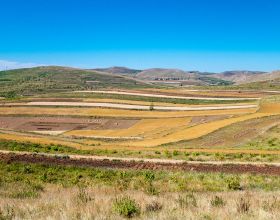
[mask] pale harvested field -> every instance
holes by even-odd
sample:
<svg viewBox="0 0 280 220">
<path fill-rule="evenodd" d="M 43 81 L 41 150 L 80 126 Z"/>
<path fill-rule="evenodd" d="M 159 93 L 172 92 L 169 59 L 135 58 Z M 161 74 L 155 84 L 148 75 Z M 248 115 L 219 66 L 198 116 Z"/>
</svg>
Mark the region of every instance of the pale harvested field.
<svg viewBox="0 0 280 220">
<path fill-rule="evenodd" d="M 92 107 L 111 108 L 117 109 L 144 110 L 149 110 L 151 106 L 139 105 L 124 104 L 112 103 L 95 103 L 75 102 L 29 102 L 24 104 L 20 103 L 13 103 L 13 105 L 20 104 L 18 105 L 35 106 L 60 106 L 81 107 Z M 257 105 L 229 105 L 227 106 L 202 106 L 204 107 L 198 106 L 194 107 L 178 106 L 153 106 L 154 111 L 155 110 L 172 111 L 190 111 L 217 110 L 234 109 L 238 109 L 257 108 Z"/>
<path fill-rule="evenodd" d="M 125 104 L 150 106 L 152 102 L 155 106 L 162 106 L 175 107 L 173 106 L 180 107 L 185 107 L 183 106 L 190 107 L 196 107 L 199 105 L 185 104 L 179 104 L 171 103 L 157 102 L 139 101 L 122 99 L 118 99 L 96 98 L 85 98 L 87 99 L 82 99 L 83 102 L 88 102 L 115 103 Z M 227 106 L 240 105 L 240 103 L 225 103 L 223 104 L 199 104 L 200 107 L 215 106 Z M 248 105 L 257 104 L 257 101 L 256 103 L 251 101 L 252 102 L 242 102 L 242 105 Z M 41 101 L 44 101 L 42 98 Z"/>
<path fill-rule="evenodd" d="M 87 98 L 82 100 L 84 101 L 82 102 L 91 102 L 108 103 L 115 103 L 124 104 L 139 105 L 143 105 L 150 106 L 151 104 L 151 102 L 143 101 L 128 100 L 122 99 L 111 99 L 103 98 L 105 99 L 99 98 Z M 163 106 L 180 106 L 178 107 L 185 106 L 190 106 L 192 105 L 182 104 L 167 103 L 159 102 L 153 102 L 154 105 Z M 244 104 L 252 104 L 250 103 L 241 103 Z"/>
</svg>

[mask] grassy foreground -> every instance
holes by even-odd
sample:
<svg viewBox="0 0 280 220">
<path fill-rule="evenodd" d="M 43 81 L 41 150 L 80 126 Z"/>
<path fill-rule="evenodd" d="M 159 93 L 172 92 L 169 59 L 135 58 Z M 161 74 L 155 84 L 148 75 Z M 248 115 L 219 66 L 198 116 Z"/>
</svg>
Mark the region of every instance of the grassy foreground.
<svg viewBox="0 0 280 220">
<path fill-rule="evenodd" d="M 280 202 L 279 197 L 280 177 L 244 174 L 240 175 L 217 173 L 211 173 L 152 171 L 118 170 L 69 167 L 15 163 L 0 162 L 0 219 L 44 219 L 48 218 L 57 219 L 121 219 L 125 217 L 133 217 L 141 219 L 181 219 L 184 215 L 185 219 L 277 219 L 280 215 Z"/>
</svg>

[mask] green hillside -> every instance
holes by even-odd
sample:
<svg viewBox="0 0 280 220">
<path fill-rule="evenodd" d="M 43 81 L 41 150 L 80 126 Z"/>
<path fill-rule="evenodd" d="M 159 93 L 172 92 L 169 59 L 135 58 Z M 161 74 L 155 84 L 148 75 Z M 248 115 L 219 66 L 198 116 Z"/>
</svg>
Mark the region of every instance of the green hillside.
<svg viewBox="0 0 280 220">
<path fill-rule="evenodd" d="M 269 80 L 258 82 L 254 82 L 240 85 L 239 87 L 241 88 L 254 89 L 259 89 L 276 90 L 280 90 L 280 78 L 276 78 L 278 79 Z"/>
<path fill-rule="evenodd" d="M 4 71 L 0 71 L 0 96 L 4 96 L 6 97 L 18 95 L 29 95 L 42 94 L 50 92 L 61 92 L 77 90 L 104 88 L 108 89 L 113 88 L 138 88 L 149 87 L 149 85 L 143 82 L 132 79 L 124 76 L 102 73 L 97 73 L 91 70 L 84 70 L 71 68 L 51 66 L 53 67 L 41 67 L 21 69 Z"/>
</svg>

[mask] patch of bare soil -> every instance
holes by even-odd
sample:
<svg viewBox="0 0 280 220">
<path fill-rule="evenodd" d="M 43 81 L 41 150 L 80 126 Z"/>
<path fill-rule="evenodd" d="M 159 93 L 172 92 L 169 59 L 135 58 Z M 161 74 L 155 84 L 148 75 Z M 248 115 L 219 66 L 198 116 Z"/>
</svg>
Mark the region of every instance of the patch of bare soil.
<svg viewBox="0 0 280 220">
<path fill-rule="evenodd" d="M 77 98 L 31 98 L 33 99 L 29 99 L 29 101 L 44 102 L 79 102 L 83 99 Z"/>
<path fill-rule="evenodd" d="M 211 116 L 200 116 L 192 117 L 192 119 L 190 123 L 189 122 L 189 126 L 192 126 L 204 123 L 206 123 L 214 121 L 226 119 L 232 117 L 232 115 L 215 115 Z"/>
<path fill-rule="evenodd" d="M 242 164 L 200 164 L 180 163 L 176 164 L 172 163 L 164 163 L 146 162 L 136 161 L 114 160 L 104 159 L 100 160 L 94 159 L 71 159 L 66 156 L 48 156 L 36 154 L 22 154 L 18 155 L 13 153 L 0 153 L 0 160 L 8 163 L 17 162 L 32 163 L 52 165 L 73 166 L 91 167 L 108 168 L 126 169 L 147 170 L 182 170 L 188 172 L 190 171 L 195 172 L 213 172 L 236 173 L 250 173 L 270 175 L 280 175 L 280 170 L 278 166 L 270 165 L 264 165 Z"/>
<path fill-rule="evenodd" d="M 3 129 L 15 130 L 24 131 L 56 131 L 79 130 L 92 130 L 113 129 L 123 129 L 128 128 L 134 125 L 139 120 L 119 119 L 101 119 L 83 118 L 61 117 L 0 117 L 0 128 Z"/>
</svg>

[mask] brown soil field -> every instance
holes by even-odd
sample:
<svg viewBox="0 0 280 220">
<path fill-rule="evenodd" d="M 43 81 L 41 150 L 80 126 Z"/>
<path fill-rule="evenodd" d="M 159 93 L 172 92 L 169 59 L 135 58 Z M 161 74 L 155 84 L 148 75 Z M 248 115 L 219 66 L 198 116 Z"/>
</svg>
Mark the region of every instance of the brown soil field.
<svg viewBox="0 0 280 220">
<path fill-rule="evenodd" d="M 18 162 L 35 163 L 53 165 L 81 166 L 91 167 L 108 168 L 126 169 L 147 170 L 182 170 L 188 172 L 212 172 L 235 173 L 252 173 L 270 175 L 280 175 L 280 170 L 278 166 L 268 165 L 260 165 L 238 164 L 223 164 L 219 165 L 210 163 L 208 164 L 200 163 L 202 164 L 180 163 L 176 164 L 172 163 L 162 163 L 146 162 L 114 160 L 110 160 L 84 159 L 71 159 L 67 157 L 59 156 L 50 156 L 35 154 L 22 154 L 18 155 L 13 153 L 0 153 L 0 160 L 7 163 Z"/>
<path fill-rule="evenodd" d="M 63 131 L 77 129 L 82 130 L 95 129 L 93 130 L 108 129 L 125 129 L 130 127 L 139 121 L 138 120 L 120 119 L 101 119 L 103 118 L 97 119 L 88 118 L 54 117 L 0 117 L 0 128 L 3 129 L 15 130 L 26 131 Z"/>
<path fill-rule="evenodd" d="M 206 123 L 214 121 L 221 120 L 233 117 L 233 115 L 215 115 L 211 116 L 200 116 L 192 117 L 192 119 L 190 123 L 187 125 L 192 126 L 200 124 L 205 123 Z"/>
</svg>

